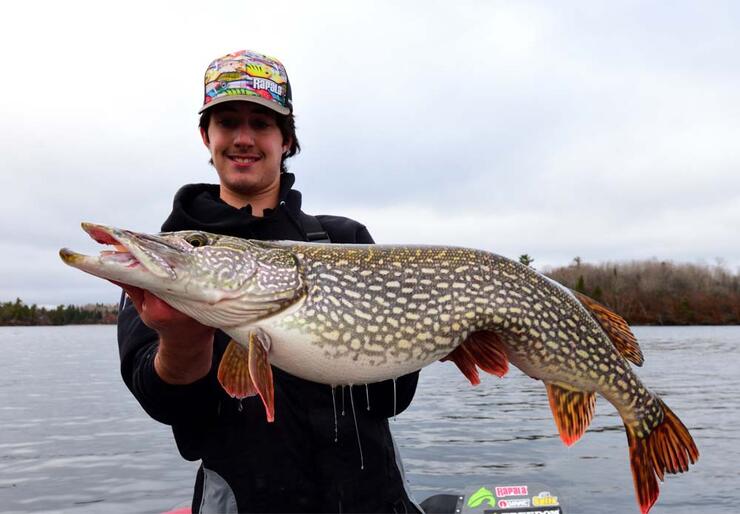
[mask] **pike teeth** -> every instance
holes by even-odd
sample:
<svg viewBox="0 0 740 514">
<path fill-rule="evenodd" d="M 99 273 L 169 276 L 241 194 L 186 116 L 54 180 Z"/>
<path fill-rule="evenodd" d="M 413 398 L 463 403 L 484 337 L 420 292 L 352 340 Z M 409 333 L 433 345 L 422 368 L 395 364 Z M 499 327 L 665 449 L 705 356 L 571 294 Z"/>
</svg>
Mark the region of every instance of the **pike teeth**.
<svg viewBox="0 0 740 514">
<path fill-rule="evenodd" d="M 114 262 L 122 264 L 127 266 L 132 267 L 140 263 L 132 254 L 127 251 L 101 251 L 100 254 L 101 259 L 108 262 Z"/>
</svg>

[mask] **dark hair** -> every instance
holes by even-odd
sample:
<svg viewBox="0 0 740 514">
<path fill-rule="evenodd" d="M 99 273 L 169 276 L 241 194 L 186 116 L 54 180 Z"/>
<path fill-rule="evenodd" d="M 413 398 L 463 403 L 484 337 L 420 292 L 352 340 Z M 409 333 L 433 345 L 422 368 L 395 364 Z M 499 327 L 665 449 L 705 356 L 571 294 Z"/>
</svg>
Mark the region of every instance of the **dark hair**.
<svg viewBox="0 0 740 514">
<path fill-rule="evenodd" d="M 296 136 L 295 123 L 295 118 L 292 112 L 287 115 L 282 115 L 271 110 L 266 109 L 266 111 L 274 115 L 275 120 L 284 141 L 291 141 L 289 148 L 283 155 L 281 159 L 280 170 L 283 174 L 287 171 L 286 160 L 300 152 L 300 145 Z M 213 107 L 204 111 L 201 115 L 199 121 L 199 126 L 207 135 L 213 109 Z M 213 165 L 213 160 L 211 159 L 209 164 Z"/>
</svg>

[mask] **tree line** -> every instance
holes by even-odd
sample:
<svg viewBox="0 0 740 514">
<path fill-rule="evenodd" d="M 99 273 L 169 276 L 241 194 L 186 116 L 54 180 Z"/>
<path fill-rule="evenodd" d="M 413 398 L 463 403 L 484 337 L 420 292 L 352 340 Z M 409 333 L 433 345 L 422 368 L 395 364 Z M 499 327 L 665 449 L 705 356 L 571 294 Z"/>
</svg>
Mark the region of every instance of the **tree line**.
<svg viewBox="0 0 740 514">
<path fill-rule="evenodd" d="M 55 308 L 50 309 L 39 307 L 35 304 L 28 305 L 18 298 L 13 302 L 0 302 L 0 326 L 41 325 L 97 324 L 115 324 L 117 316 L 117 304 L 91 304 L 82 306 L 68 305 L 60 305 Z"/>
<path fill-rule="evenodd" d="M 680 264 L 656 259 L 618 263 L 586 264 L 576 257 L 570 265 L 548 269 L 543 273 L 566 286 L 590 296 L 618 313 L 631 324 L 664 325 L 713 325 L 740 324 L 740 276 L 720 265 Z"/>
</svg>

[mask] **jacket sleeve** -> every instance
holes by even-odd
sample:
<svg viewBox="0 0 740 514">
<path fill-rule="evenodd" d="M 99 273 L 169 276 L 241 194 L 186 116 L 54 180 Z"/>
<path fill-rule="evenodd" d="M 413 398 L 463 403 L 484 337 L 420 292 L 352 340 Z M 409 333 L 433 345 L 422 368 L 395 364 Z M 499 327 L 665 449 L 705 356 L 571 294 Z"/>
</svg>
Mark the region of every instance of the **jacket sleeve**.
<svg viewBox="0 0 740 514">
<path fill-rule="evenodd" d="M 121 300 L 118 317 L 118 339 L 121 362 L 121 371 L 124 382 L 147 413 L 156 420 L 169 425 L 207 419 L 216 416 L 220 396 L 213 370 L 205 377 L 191 384 L 185 385 L 174 385 L 164 382 L 154 370 L 154 359 L 158 346 L 158 334 L 143 323 L 132 303 L 124 294 Z"/>
<path fill-rule="evenodd" d="M 388 380 L 368 385 L 368 394 L 364 394 L 361 388 L 352 388 L 355 401 L 366 408 L 368 396 L 370 400 L 370 412 L 374 412 L 377 416 L 391 417 L 404 411 L 410 404 L 416 391 L 419 375 L 419 370 L 392 380 Z M 355 244 L 373 244 L 374 240 L 365 226 L 358 224 L 355 234 Z"/>
</svg>

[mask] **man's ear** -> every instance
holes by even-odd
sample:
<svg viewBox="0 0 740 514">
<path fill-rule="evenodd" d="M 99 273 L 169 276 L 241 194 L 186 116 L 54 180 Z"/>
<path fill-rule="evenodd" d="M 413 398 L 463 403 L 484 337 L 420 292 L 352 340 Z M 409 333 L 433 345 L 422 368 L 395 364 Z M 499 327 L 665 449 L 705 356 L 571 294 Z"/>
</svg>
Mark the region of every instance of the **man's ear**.
<svg viewBox="0 0 740 514">
<path fill-rule="evenodd" d="M 199 128 L 203 142 L 206 147 L 210 149 L 209 144 L 210 143 L 208 135 L 207 130 L 201 127 Z"/>
<path fill-rule="evenodd" d="M 282 148 L 283 152 L 283 156 L 284 155 L 288 152 L 292 145 L 293 140 L 290 136 L 286 141 L 285 139 Z"/>
</svg>

